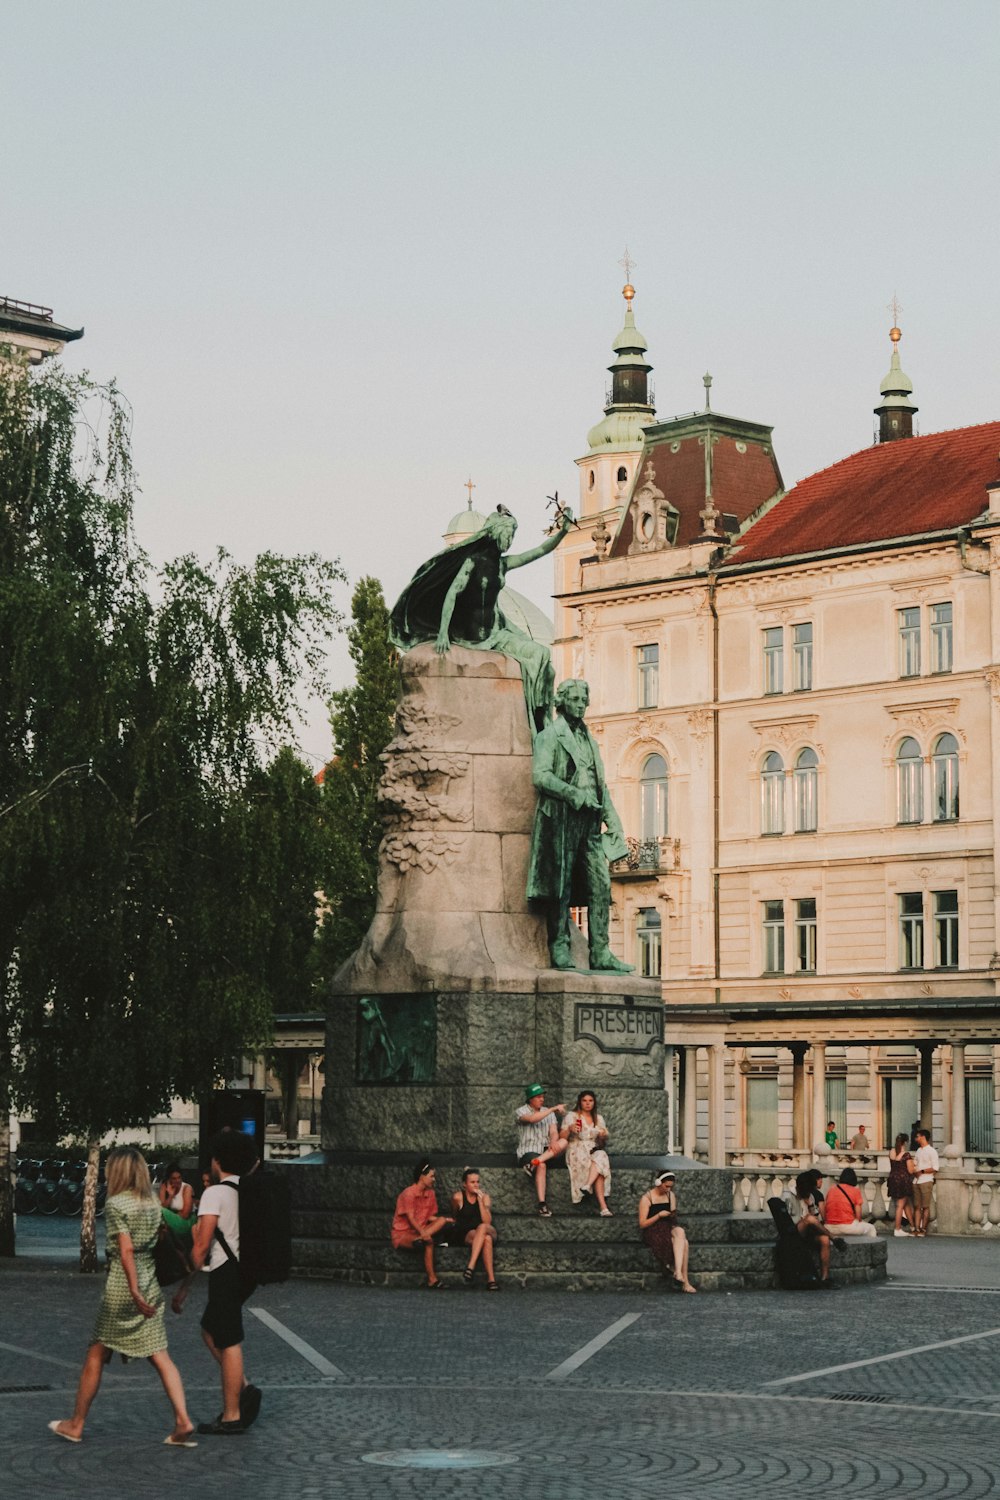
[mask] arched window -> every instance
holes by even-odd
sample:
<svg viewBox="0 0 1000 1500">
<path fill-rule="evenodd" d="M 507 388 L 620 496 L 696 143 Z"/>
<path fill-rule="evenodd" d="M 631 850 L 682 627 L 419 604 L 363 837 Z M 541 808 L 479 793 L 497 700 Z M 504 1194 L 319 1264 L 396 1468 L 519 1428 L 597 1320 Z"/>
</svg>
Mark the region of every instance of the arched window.
<svg viewBox="0 0 1000 1500">
<path fill-rule="evenodd" d="M 948 821 L 957 820 L 959 816 L 959 775 L 958 744 L 954 735 L 946 733 L 939 736 L 934 746 L 932 757 L 933 795 L 933 821 Z"/>
<path fill-rule="evenodd" d="M 923 818 L 923 761 L 919 745 L 913 737 L 906 737 L 901 742 L 896 755 L 897 793 L 897 819 L 899 823 L 920 823 Z"/>
<path fill-rule="evenodd" d="M 590 469 L 588 476 L 588 489 L 592 491 L 595 486 L 595 471 Z"/>
<path fill-rule="evenodd" d="M 807 747 L 800 752 L 796 760 L 793 776 L 793 826 L 795 832 L 815 831 L 817 827 L 817 776 L 818 758 L 815 751 Z"/>
<path fill-rule="evenodd" d="M 640 772 L 641 802 L 641 839 L 645 841 L 666 837 L 668 833 L 668 770 L 664 756 L 652 753 L 645 761 Z"/>
<path fill-rule="evenodd" d="M 660 977 L 662 970 L 662 930 L 660 913 L 654 908 L 643 908 L 638 911 L 637 934 L 639 972 L 642 977 Z"/>
<path fill-rule="evenodd" d="M 620 466 L 617 470 L 617 483 L 622 484 L 626 482 L 628 477 L 627 468 L 624 466 Z"/>
<path fill-rule="evenodd" d="M 762 803 L 761 818 L 762 834 L 780 834 L 784 832 L 784 766 L 782 758 L 777 752 L 772 751 L 764 759 L 761 778 Z"/>
</svg>

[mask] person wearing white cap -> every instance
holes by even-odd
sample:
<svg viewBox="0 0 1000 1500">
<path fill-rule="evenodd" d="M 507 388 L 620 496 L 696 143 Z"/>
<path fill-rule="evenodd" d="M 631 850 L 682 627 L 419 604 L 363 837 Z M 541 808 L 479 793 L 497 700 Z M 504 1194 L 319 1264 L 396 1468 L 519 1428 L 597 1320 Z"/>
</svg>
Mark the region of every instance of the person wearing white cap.
<svg viewBox="0 0 1000 1500">
<path fill-rule="evenodd" d="M 688 1278 L 689 1245 L 685 1231 L 677 1222 L 677 1199 L 675 1191 L 676 1174 L 669 1169 L 656 1174 L 652 1187 L 639 1199 L 638 1222 L 642 1238 L 668 1275 L 672 1276 L 678 1289 L 686 1293 L 695 1293 L 696 1289 Z"/>
</svg>

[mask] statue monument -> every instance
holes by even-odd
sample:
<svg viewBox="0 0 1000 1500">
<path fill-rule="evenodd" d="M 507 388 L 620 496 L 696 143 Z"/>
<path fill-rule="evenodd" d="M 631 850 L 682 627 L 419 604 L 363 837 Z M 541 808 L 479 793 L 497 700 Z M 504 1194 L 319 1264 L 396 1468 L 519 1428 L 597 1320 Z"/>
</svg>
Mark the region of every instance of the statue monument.
<svg viewBox="0 0 1000 1500">
<path fill-rule="evenodd" d="M 563 511 L 545 543 L 509 558 L 516 522 L 502 507 L 468 540 L 421 566 L 392 611 L 391 634 L 401 653 L 395 735 L 384 754 L 379 796 L 384 817 L 375 915 L 363 942 L 333 979 L 327 1013 L 321 1153 L 291 1167 L 295 1266 L 339 1279 L 379 1284 L 418 1284 L 419 1262 L 389 1244 L 390 1211 L 418 1156 L 434 1161 L 442 1196 L 468 1163 L 481 1169 L 504 1227 L 499 1275 L 503 1284 L 614 1288 L 660 1286 L 659 1275 L 635 1232 L 633 1208 L 654 1167 L 670 1163 L 663 1004 L 659 980 L 636 977 L 609 949 L 610 861 L 624 854 L 623 828 L 609 797 L 598 747 L 584 722 L 590 692 L 579 679 L 555 685 L 549 651 L 505 620 L 499 597 L 506 571 L 552 551 L 571 522 Z M 514 1159 L 514 1113 L 532 1079 L 558 1099 L 594 1090 L 610 1129 L 615 1217 L 583 1224 L 561 1175 L 550 1180 L 551 1217 L 539 1218 L 533 1188 Z M 683 1202 L 688 1224 L 701 1214 L 716 1285 L 770 1284 L 771 1221 L 761 1227 L 767 1244 L 728 1243 L 733 1188 L 729 1173 L 674 1159 L 685 1171 Z M 580 904 L 588 907 L 587 940 L 570 916 Z M 691 1261 L 702 1285 L 705 1261 Z"/>
</svg>

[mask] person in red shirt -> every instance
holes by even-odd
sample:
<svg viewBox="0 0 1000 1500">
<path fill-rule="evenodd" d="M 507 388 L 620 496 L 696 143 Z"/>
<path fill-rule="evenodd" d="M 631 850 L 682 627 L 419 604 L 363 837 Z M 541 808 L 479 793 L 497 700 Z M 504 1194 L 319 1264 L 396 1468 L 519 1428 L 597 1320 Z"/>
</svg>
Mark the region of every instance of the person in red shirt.
<svg viewBox="0 0 1000 1500">
<path fill-rule="evenodd" d="M 863 1200 L 862 1194 L 857 1184 L 857 1175 L 853 1168 L 848 1167 L 843 1170 L 837 1183 L 831 1186 L 825 1201 L 825 1221 L 830 1230 L 837 1235 L 860 1237 L 876 1237 L 876 1225 L 862 1220 Z"/>
<path fill-rule="evenodd" d="M 447 1226 L 454 1224 L 454 1218 L 440 1216 L 434 1186 L 436 1174 L 433 1166 L 425 1160 L 416 1165 L 413 1184 L 402 1191 L 397 1198 L 391 1232 L 391 1240 L 395 1249 L 409 1249 L 422 1245 L 428 1289 L 439 1289 L 442 1285 L 436 1274 L 434 1264 L 435 1237 Z"/>
</svg>

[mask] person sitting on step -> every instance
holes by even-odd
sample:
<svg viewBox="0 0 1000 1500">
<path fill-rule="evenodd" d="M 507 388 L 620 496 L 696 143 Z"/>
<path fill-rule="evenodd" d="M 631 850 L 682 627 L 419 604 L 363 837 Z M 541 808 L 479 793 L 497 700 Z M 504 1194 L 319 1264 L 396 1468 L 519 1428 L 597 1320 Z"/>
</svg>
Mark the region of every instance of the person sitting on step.
<svg viewBox="0 0 1000 1500">
<path fill-rule="evenodd" d="M 518 1136 L 517 1161 L 529 1177 L 533 1177 L 538 1203 L 538 1214 L 542 1217 L 551 1217 L 551 1212 L 546 1201 L 546 1164 L 557 1159 L 566 1151 L 566 1142 L 559 1137 L 555 1116 L 565 1114 L 565 1104 L 546 1106 L 544 1087 L 536 1082 L 525 1089 L 525 1104 L 518 1108 L 515 1115 Z"/>
<path fill-rule="evenodd" d="M 477 1262 L 481 1255 L 487 1278 L 487 1290 L 492 1291 L 500 1290 L 494 1275 L 493 1251 L 498 1232 L 492 1223 L 491 1197 L 482 1189 L 478 1169 L 465 1166 L 462 1175 L 462 1188 L 452 1196 L 454 1227 L 449 1236 L 449 1244 L 467 1244 L 470 1248 L 469 1261 L 463 1273 L 463 1279 L 467 1284 L 471 1284 Z"/>
</svg>

